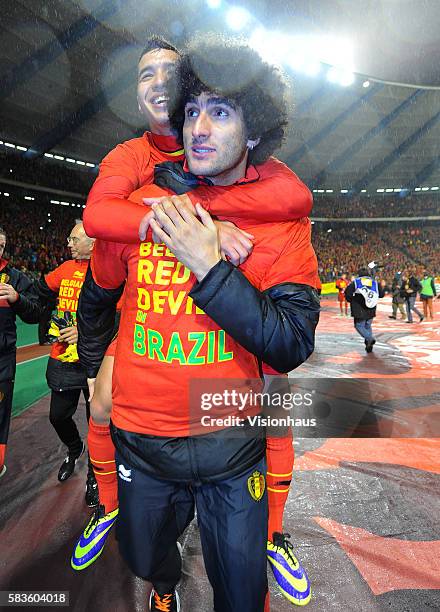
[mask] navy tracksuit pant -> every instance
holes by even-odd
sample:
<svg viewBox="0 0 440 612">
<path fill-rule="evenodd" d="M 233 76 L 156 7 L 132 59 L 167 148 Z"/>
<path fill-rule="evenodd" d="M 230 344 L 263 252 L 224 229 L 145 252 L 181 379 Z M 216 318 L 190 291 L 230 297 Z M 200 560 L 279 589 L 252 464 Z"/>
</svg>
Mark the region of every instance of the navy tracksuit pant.
<svg viewBox="0 0 440 612">
<path fill-rule="evenodd" d="M 186 482 L 177 483 L 156 478 L 129 464 L 117 451 L 116 462 L 118 473 L 119 516 L 117 526 L 117 536 L 121 553 L 135 574 L 153 583 L 156 589 L 162 592 L 170 592 L 180 580 L 181 560 L 176 541 L 191 521 L 196 507 L 202 548 L 207 574 L 214 591 L 214 607 L 216 612 L 263 612 L 267 586 L 266 556 L 268 511 L 266 490 L 258 502 L 250 492 L 256 471 L 266 477 L 266 463 L 264 458 L 249 469 L 237 475 L 214 483 Z"/>
</svg>

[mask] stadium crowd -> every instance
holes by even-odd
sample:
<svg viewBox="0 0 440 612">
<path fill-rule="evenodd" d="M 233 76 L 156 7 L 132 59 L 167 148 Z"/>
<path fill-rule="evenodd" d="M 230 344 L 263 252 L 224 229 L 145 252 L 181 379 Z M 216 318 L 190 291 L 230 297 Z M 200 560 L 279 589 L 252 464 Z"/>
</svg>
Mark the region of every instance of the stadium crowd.
<svg viewBox="0 0 440 612">
<path fill-rule="evenodd" d="M 70 258 L 66 240 L 70 228 L 74 223 L 76 218 L 81 217 L 82 209 L 33 201 L 25 201 L 21 198 L 11 196 L 1 196 L 1 226 L 6 230 L 8 238 L 5 256 L 13 266 L 32 277 L 39 278 Z"/>
<path fill-rule="evenodd" d="M 367 261 L 376 260 L 381 262 L 384 277 L 391 280 L 395 272 L 416 266 L 421 272 L 426 267 L 434 274 L 440 272 L 440 256 L 435 246 L 438 239 L 439 226 L 432 224 L 428 225 L 420 223 L 402 227 L 402 224 L 389 223 L 361 225 L 357 223 L 340 224 L 332 229 L 315 222 L 312 236 L 314 247 L 318 257 L 320 278 L 323 282 L 336 280 L 343 271 L 352 274 Z M 82 213 L 82 208 L 52 204 L 40 201 L 37 196 L 36 201 L 24 201 L 23 196 L 15 196 L 11 193 L 10 197 L 1 196 L 2 211 L 1 222 L 8 233 L 7 256 L 15 267 L 37 278 L 53 269 L 69 257 L 66 241 L 66 231 Z"/>
<path fill-rule="evenodd" d="M 339 224 L 335 229 L 322 227 L 315 223 L 312 235 L 312 239 L 319 263 L 319 273 L 322 281 L 332 281 L 338 278 L 342 271 L 353 275 L 360 266 L 373 260 L 380 263 L 383 277 L 391 281 L 395 273 L 411 268 L 416 268 L 420 275 L 425 268 L 434 274 L 440 272 L 440 255 L 434 247 L 439 226 L 422 224 L 405 228 L 392 222 L 388 225 L 376 224 L 361 225 L 356 223 Z"/>
<path fill-rule="evenodd" d="M 403 217 L 426 216 L 434 216 L 439 215 L 440 207 L 440 198 L 436 196 L 418 195 L 409 196 L 402 198 L 397 195 L 388 195 L 373 197 L 365 196 L 356 198 L 338 197 L 330 197 L 314 194 L 314 204 L 312 217 L 343 218 L 355 217 L 360 218 Z"/>
</svg>

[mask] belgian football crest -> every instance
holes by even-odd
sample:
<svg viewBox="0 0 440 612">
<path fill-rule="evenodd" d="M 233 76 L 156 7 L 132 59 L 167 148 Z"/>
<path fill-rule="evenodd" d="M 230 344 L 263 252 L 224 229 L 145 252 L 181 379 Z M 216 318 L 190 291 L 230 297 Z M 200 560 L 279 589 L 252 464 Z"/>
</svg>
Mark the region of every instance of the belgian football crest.
<svg viewBox="0 0 440 612">
<path fill-rule="evenodd" d="M 252 475 L 248 479 L 247 483 L 249 492 L 252 498 L 256 501 L 260 501 L 264 495 L 265 487 L 265 478 L 263 474 L 258 471 L 254 471 Z"/>
</svg>

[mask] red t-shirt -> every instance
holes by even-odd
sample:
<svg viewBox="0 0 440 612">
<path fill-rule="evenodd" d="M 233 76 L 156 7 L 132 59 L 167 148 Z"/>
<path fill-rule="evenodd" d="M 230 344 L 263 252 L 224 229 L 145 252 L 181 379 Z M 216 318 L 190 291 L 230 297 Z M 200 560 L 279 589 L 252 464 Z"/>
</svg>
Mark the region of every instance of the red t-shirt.
<svg viewBox="0 0 440 612">
<path fill-rule="evenodd" d="M 113 378 L 113 402 L 112 419 L 116 426 L 126 430 L 145 434 L 174 437 L 207 432 L 203 429 L 195 430 L 201 414 L 191 415 L 189 409 L 190 385 L 196 379 L 259 379 L 258 360 L 231 338 L 202 311 L 196 307 L 188 295 L 196 280 L 193 274 L 180 263 L 164 245 L 153 245 L 150 232 L 145 243 L 124 245 L 99 241 L 95 245 L 92 268 L 96 282 L 103 287 L 111 288 L 119 286 L 127 277 L 125 300 L 120 323 Z M 253 220 L 242 220 L 241 226 L 255 235 L 253 252 L 240 268 L 254 286 L 261 291 L 283 282 L 303 283 L 316 287 L 317 271 L 317 260 L 311 244 L 311 227 L 309 219 L 280 223 L 257 223 Z M 130 199 L 135 205 L 145 197 L 166 195 L 165 191 L 154 185 L 143 187 L 131 195 Z M 243 412 L 242 417 L 255 412 L 255 407 Z M 226 407 L 222 416 L 229 414 Z M 265 199 L 260 205 L 268 205 Z"/>
<path fill-rule="evenodd" d="M 345 298 L 345 290 L 349 283 L 346 279 L 339 278 L 335 283 L 336 286 L 338 290 L 338 297 L 339 301 L 343 301 Z"/>
<path fill-rule="evenodd" d="M 76 322 L 76 314 L 79 296 L 85 277 L 90 260 L 70 260 L 65 262 L 49 273 L 45 277 L 46 283 L 52 291 L 58 294 L 57 305 L 57 316 L 63 317 L 66 311 L 71 313 L 74 321 Z M 50 356 L 56 359 L 68 349 L 68 343 L 56 342 L 52 346 Z"/>
</svg>

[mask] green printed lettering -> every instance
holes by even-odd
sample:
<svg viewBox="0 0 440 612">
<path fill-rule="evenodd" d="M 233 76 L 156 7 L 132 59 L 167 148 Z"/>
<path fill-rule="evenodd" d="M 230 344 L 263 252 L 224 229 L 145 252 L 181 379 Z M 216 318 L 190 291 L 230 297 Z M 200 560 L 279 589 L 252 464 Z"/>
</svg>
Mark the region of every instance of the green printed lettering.
<svg viewBox="0 0 440 612">
<path fill-rule="evenodd" d="M 163 338 L 160 333 L 151 329 L 147 329 L 148 351 L 148 359 L 155 359 L 156 354 L 159 361 L 166 361 L 162 351 L 163 342 Z"/>
<path fill-rule="evenodd" d="M 186 365 L 186 360 L 183 348 L 180 337 L 178 332 L 173 332 L 170 341 L 168 351 L 166 358 L 166 362 L 171 363 L 174 359 L 178 360 L 181 365 Z"/>
<path fill-rule="evenodd" d="M 192 348 L 188 357 L 187 365 L 200 365 L 206 363 L 205 356 L 199 354 L 200 351 L 205 341 L 206 337 L 206 332 L 190 332 L 188 335 L 188 339 L 191 341 L 195 341 L 195 344 Z"/>
<path fill-rule="evenodd" d="M 209 331 L 207 335 L 208 337 L 207 358 L 207 364 L 214 363 L 215 351 L 215 331 Z"/>
<path fill-rule="evenodd" d="M 226 335 L 224 330 L 218 330 L 218 361 L 221 362 L 231 360 L 234 358 L 233 351 L 225 352 L 225 337 Z"/>
<path fill-rule="evenodd" d="M 133 351 L 135 354 L 143 356 L 146 352 L 145 339 L 145 333 L 144 328 L 140 325 L 135 323 L 134 332 L 134 342 Z"/>
</svg>

